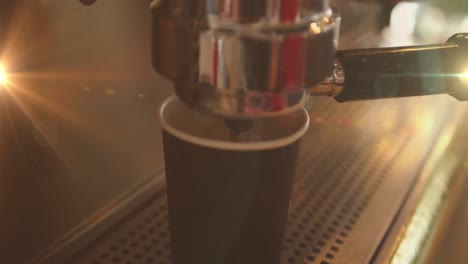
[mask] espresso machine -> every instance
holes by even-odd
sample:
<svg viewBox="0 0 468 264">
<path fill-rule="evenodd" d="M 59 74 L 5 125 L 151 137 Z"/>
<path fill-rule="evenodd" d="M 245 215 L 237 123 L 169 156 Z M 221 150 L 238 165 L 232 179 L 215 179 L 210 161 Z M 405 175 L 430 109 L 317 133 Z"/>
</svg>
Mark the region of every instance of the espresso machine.
<svg viewBox="0 0 468 264">
<path fill-rule="evenodd" d="M 303 143 L 282 254 L 282 263 L 463 263 L 462 237 L 467 201 L 466 195 L 468 114 L 464 101 L 468 99 L 468 34 L 453 32 L 441 42 L 419 45 L 377 48 L 373 45 L 353 44 L 351 40 L 380 30 L 385 8 L 396 6 L 397 1 L 252 0 L 67 1 L 4 1 L 0 3 L 1 90 L 1 136 L 0 263 L 171 263 L 161 135 L 157 114 L 160 103 L 173 93 L 203 118 L 212 115 L 226 119 L 226 125 L 233 130 L 249 130 L 249 119 L 282 115 L 303 106 L 309 111 L 311 125 Z"/>
</svg>

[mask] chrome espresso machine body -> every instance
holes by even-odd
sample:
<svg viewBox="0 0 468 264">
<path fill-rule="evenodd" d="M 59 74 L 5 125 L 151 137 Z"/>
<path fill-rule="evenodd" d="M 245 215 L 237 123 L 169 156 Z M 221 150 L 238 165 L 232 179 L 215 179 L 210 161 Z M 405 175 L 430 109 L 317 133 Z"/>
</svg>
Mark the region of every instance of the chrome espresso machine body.
<svg viewBox="0 0 468 264">
<path fill-rule="evenodd" d="M 152 6 L 153 22 L 153 61 L 156 68 L 162 75 L 174 81 L 178 96 L 190 105 L 199 107 L 207 111 L 224 116 L 245 117 L 283 112 L 302 104 L 308 96 L 308 90 L 320 83 L 331 74 L 339 25 L 339 16 L 335 15 L 326 1 L 313 1 L 154 1 Z"/>
<path fill-rule="evenodd" d="M 0 5 L 0 33 L 1 61 L 9 81 L 0 89 L 0 170 L 0 263 L 170 263 L 161 132 L 157 119 L 158 105 L 173 92 L 195 111 L 230 119 L 249 119 L 283 114 L 303 106 L 308 109 L 311 120 L 310 130 L 304 139 L 283 252 L 283 263 L 397 263 L 401 260 L 451 259 L 433 241 L 452 241 L 444 235 L 457 232 L 446 226 L 463 217 L 450 210 L 463 195 L 466 161 L 467 110 L 462 101 L 468 98 L 467 72 L 468 36 L 456 33 L 445 43 L 419 46 L 361 49 L 360 45 L 349 45 L 352 49 L 340 50 L 340 39 L 359 39 L 354 30 L 340 32 L 340 23 L 353 23 L 346 8 L 365 17 L 380 14 L 382 5 L 393 1 L 332 1 L 336 11 L 327 0 L 247 0 L 61 1 L 2 1 Z M 415 97 L 338 104 L 344 102 L 397 97 Z M 412 253 L 407 251 L 408 245 L 416 245 Z"/>
<path fill-rule="evenodd" d="M 447 44 L 431 46 L 342 51 L 334 57 L 339 36 L 340 16 L 326 1 L 317 0 L 301 1 L 230 1 L 214 1 L 153 1 L 151 6 L 153 17 L 153 63 L 158 72 L 174 82 L 177 95 L 190 106 L 221 116 L 239 118 L 254 118 L 258 116 L 281 113 L 296 108 L 305 102 L 309 95 L 325 95 L 337 97 L 337 101 L 346 101 L 447 93 L 453 94 L 461 100 L 467 98 L 465 85 L 460 77 L 464 74 L 467 39 L 467 35 L 460 34 L 452 37 Z M 425 90 L 422 82 L 443 81 L 443 86 L 430 91 Z M 391 95 L 382 90 L 389 89 L 383 83 L 390 83 L 400 90 Z"/>
</svg>

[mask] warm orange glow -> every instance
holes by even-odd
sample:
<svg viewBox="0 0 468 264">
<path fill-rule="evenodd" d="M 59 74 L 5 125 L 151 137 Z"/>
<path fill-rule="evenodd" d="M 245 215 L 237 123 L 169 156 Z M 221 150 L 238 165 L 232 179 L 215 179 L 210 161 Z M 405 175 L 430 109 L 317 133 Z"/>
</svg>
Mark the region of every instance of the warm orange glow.
<svg viewBox="0 0 468 264">
<path fill-rule="evenodd" d="M 468 84 L 468 69 L 466 69 L 459 77 L 464 83 Z"/>
<path fill-rule="evenodd" d="M 316 34 L 317 34 L 321 33 L 321 29 L 320 26 L 317 25 L 317 23 L 311 23 L 310 26 L 311 31 L 312 31 Z"/>
<path fill-rule="evenodd" d="M 8 76 L 5 69 L 3 65 L 0 64 L 0 86 L 2 86 L 2 87 L 7 85 L 8 81 Z"/>
</svg>

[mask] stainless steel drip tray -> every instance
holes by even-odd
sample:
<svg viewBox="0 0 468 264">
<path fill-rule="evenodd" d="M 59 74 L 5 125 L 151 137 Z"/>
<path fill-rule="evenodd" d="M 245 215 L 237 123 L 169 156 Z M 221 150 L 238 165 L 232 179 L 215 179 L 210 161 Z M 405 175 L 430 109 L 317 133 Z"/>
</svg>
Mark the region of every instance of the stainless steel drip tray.
<svg viewBox="0 0 468 264">
<path fill-rule="evenodd" d="M 340 105 L 327 99 L 313 101 L 309 107 L 312 125 L 310 130 L 304 139 L 289 219 L 287 232 L 282 253 L 283 263 L 367 263 L 371 262 L 417 178 L 428 156 L 431 152 L 441 127 L 445 127 L 453 112 L 438 113 L 434 104 L 443 104 L 448 107 L 447 102 L 436 98 L 430 99 L 425 98 Z M 101 236 L 80 249 L 67 263 L 154 263 L 159 264 L 170 263 L 170 246 L 166 200 L 163 181 L 153 180 L 153 185 L 145 185 L 146 191 L 140 191 L 140 199 L 133 199 L 132 211 L 127 213 L 122 220 L 108 228 Z M 77 242 L 66 247 L 62 251 L 77 251 Z M 87 233 L 97 233 L 103 226 L 99 226 Z"/>
</svg>

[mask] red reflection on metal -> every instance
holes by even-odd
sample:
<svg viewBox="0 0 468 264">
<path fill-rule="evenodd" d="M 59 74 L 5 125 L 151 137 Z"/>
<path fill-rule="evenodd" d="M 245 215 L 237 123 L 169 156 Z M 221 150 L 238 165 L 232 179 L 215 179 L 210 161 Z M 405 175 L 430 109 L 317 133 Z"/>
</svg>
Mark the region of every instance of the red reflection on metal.
<svg viewBox="0 0 468 264">
<path fill-rule="evenodd" d="M 291 37 L 291 38 L 285 41 L 281 50 L 281 63 L 282 65 L 280 73 L 280 83 L 281 87 L 285 87 L 289 90 L 290 89 L 294 90 L 300 75 L 299 71 L 300 53 L 300 47 L 301 45 L 300 38 Z M 280 16 L 281 22 L 285 23 L 290 22 L 294 22 L 297 14 L 298 8 L 298 0 L 281 0 L 281 11 Z"/>
<path fill-rule="evenodd" d="M 283 102 L 281 97 L 276 95 L 276 96 L 273 97 L 273 99 L 272 110 L 276 111 L 282 109 L 283 107 Z"/>
<path fill-rule="evenodd" d="M 298 8 L 298 0 L 282 0 L 281 3 L 281 9 L 280 18 L 282 22 L 290 22 L 294 20 L 296 16 Z"/>
<path fill-rule="evenodd" d="M 217 84 L 218 63 L 218 44 L 216 40 L 212 40 L 213 42 L 213 46 L 212 44 L 213 49 L 210 51 L 212 52 L 211 57 L 211 78 L 211 83 L 215 85 Z"/>
</svg>

